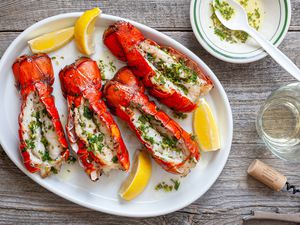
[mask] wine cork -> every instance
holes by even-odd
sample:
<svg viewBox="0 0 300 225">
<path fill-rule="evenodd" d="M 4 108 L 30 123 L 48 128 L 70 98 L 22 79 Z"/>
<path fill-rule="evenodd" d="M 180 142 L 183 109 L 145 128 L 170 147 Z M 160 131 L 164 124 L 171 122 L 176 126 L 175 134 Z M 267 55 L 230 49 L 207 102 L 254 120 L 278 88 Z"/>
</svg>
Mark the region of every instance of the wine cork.
<svg viewBox="0 0 300 225">
<path fill-rule="evenodd" d="M 282 190 L 286 183 L 287 179 L 286 177 L 273 168 L 267 165 L 261 161 L 256 159 L 250 165 L 247 171 L 249 175 L 253 176 L 255 178 L 266 185 L 272 189 L 276 191 L 278 191 Z"/>
</svg>

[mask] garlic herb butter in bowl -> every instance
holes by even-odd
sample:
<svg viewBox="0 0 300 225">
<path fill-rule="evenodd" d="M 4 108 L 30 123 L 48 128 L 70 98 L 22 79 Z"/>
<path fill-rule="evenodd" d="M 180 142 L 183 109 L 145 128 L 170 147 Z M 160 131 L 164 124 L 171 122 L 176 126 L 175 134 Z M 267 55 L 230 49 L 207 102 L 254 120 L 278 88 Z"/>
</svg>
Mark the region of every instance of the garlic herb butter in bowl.
<svg viewBox="0 0 300 225">
<path fill-rule="evenodd" d="M 215 10 L 219 10 L 222 15 L 226 20 L 230 20 L 234 15 L 234 9 L 224 0 L 219 0 L 213 5 L 211 0 L 192 0 L 190 8 L 190 16 L 192 27 L 196 37 L 202 46 L 210 53 L 221 60 L 234 63 L 247 63 L 259 60 L 267 55 L 263 50 L 249 35 L 242 31 L 234 31 L 227 28 L 220 22 L 215 14 Z M 287 33 L 290 22 L 291 12 L 290 0 L 235 0 L 240 3 L 247 13 L 249 24 L 269 40 L 276 46 L 280 44 Z"/>
<path fill-rule="evenodd" d="M 244 43 L 248 40 L 249 36 L 246 32 L 230 30 L 223 25 L 217 17 L 214 10 L 219 10 L 222 15 L 226 20 L 230 20 L 234 14 L 234 9 L 225 1 L 217 0 L 214 7 L 211 2 L 211 8 L 212 14 L 210 18 L 212 21 L 213 25 L 209 28 L 214 29 L 214 33 L 222 40 L 226 41 L 230 43 L 237 43 L 239 42 Z M 258 30 L 259 30 L 262 21 L 263 11 L 259 0 L 240 0 L 239 2 L 245 10 L 247 14 L 248 18 L 249 25 Z"/>
</svg>

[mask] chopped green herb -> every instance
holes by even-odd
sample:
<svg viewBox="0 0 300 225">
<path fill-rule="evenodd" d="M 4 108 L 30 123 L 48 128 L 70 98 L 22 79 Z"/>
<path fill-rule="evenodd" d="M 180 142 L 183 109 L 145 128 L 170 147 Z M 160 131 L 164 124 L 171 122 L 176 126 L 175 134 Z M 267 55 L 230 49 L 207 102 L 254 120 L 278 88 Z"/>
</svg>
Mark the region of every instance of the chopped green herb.
<svg viewBox="0 0 300 225">
<path fill-rule="evenodd" d="M 56 58 L 56 56 L 51 57 L 52 60 L 55 60 Z"/>
<path fill-rule="evenodd" d="M 242 31 L 234 31 L 234 37 L 241 42 L 244 43 L 248 40 L 249 36 L 246 32 Z"/>
<path fill-rule="evenodd" d="M 30 149 L 34 149 L 35 147 L 35 145 L 34 140 L 30 139 L 26 140 L 25 139 L 26 145 L 26 147 Z"/>
<path fill-rule="evenodd" d="M 158 191 L 158 190 L 162 190 L 166 192 L 170 192 L 174 190 L 178 190 L 180 186 L 180 182 L 177 180 L 175 180 L 171 178 L 170 181 L 173 183 L 171 184 L 167 184 L 167 183 L 163 181 L 159 183 L 155 186 L 155 190 Z"/>
<path fill-rule="evenodd" d="M 248 19 L 250 26 L 254 27 L 257 31 L 259 29 L 260 19 L 260 13 L 258 8 L 255 8 L 253 12 L 249 12 L 247 13 Z"/>
<path fill-rule="evenodd" d="M 43 155 L 42 156 L 42 160 L 43 162 L 47 161 L 51 161 L 52 160 L 49 154 L 49 151 L 45 150 L 44 153 L 40 151 L 39 150 L 39 154 Z"/>
<path fill-rule="evenodd" d="M 45 147 L 46 149 L 49 145 L 49 143 L 45 136 L 42 136 L 41 141 L 42 143 Z"/>
<path fill-rule="evenodd" d="M 114 61 L 110 61 L 109 64 L 110 68 L 109 66 L 109 70 L 112 72 L 115 72 L 116 71 L 116 67 L 113 62 Z"/>
<path fill-rule="evenodd" d="M 71 155 L 70 154 L 67 160 L 67 163 L 70 164 L 74 164 L 75 163 L 77 159 L 75 157 Z"/>
<path fill-rule="evenodd" d="M 48 115 L 47 109 L 45 108 L 41 111 L 43 115 Z"/>
<path fill-rule="evenodd" d="M 101 153 L 104 146 L 103 142 L 104 138 L 104 134 L 103 133 L 99 133 L 98 135 L 96 134 L 92 135 L 88 135 L 88 141 L 89 145 L 88 147 L 88 151 L 99 151 Z"/>
<path fill-rule="evenodd" d="M 190 136 L 192 140 L 196 140 L 196 136 L 194 134 L 190 134 Z"/>
<path fill-rule="evenodd" d="M 155 143 L 154 138 L 147 135 L 147 133 L 146 133 L 148 128 L 150 128 L 150 124 L 149 126 L 150 121 L 154 119 L 154 117 L 150 115 L 143 115 L 139 116 L 138 120 L 140 124 L 138 127 L 139 130 L 143 133 L 142 136 L 144 140 L 149 142 L 153 145 Z"/>
<path fill-rule="evenodd" d="M 113 164 L 114 163 L 117 163 L 118 161 L 118 157 L 115 155 L 112 159 Z"/>
<path fill-rule="evenodd" d="M 50 171 L 54 174 L 58 174 L 58 171 L 55 167 L 51 167 Z"/>
<path fill-rule="evenodd" d="M 182 84 L 177 84 L 177 85 L 184 93 L 185 94 L 187 95 L 188 93 L 188 89 Z"/>
<path fill-rule="evenodd" d="M 197 81 L 198 76 L 196 72 L 193 71 L 191 76 L 190 79 L 191 82 L 196 83 Z"/>
<path fill-rule="evenodd" d="M 171 181 L 172 181 L 174 185 L 174 189 L 177 191 L 179 189 L 180 183 L 178 180 L 171 179 Z"/>
<path fill-rule="evenodd" d="M 173 115 L 174 117 L 178 119 L 186 119 L 187 118 L 187 114 L 185 114 L 181 112 L 175 112 L 174 110 Z"/>
<path fill-rule="evenodd" d="M 255 16 L 258 20 L 260 17 L 260 13 L 258 8 L 255 8 L 254 10 Z"/>
<path fill-rule="evenodd" d="M 105 69 L 107 66 L 101 58 L 98 62 L 98 66 L 100 70 L 102 76 L 105 78 Z"/>
<path fill-rule="evenodd" d="M 36 111 L 38 112 L 35 112 L 33 116 L 35 117 L 37 121 L 40 119 L 40 111 Z"/>
<path fill-rule="evenodd" d="M 145 115 L 141 115 L 141 117 L 140 115 L 138 119 L 141 124 L 145 124 L 145 123 L 149 122 L 149 120 Z"/>
<path fill-rule="evenodd" d="M 237 42 L 245 43 L 247 40 L 249 36 L 246 32 L 240 31 L 234 31 L 227 28 L 220 22 L 215 13 L 215 10 L 219 8 L 218 7 L 216 3 L 216 8 L 211 4 L 212 13 L 211 17 L 210 17 L 214 25 L 210 27 L 214 29 L 214 33 L 222 40 L 226 41 L 230 43 L 239 43 Z M 248 20 L 250 25 L 251 26 L 257 30 L 259 29 L 259 26 L 261 22 L 260 17 L 261 19 L 259 8 L 255 8 L 254 11 L 247 11 Z M 249 0 L 240 0 L 240 4 L 245 8 L 247 7 Z"/>
<path fill-rule="evenodd" d="M 66 171 L 70 173 L 71 172 L 70 169 L 66 169 L 68 170 Z"/>
<path fill-rule="evenodd" d="M 166 184 L 165 182 L 162 182 L 160 183 L 155 186 L 155 190 L 158 191 L 158 190 L 162 190 L 166 192 L 171 192 L 173 190 L 173 186 L 171 185 Z"/>
<path fill-rule="evenodd" d="M 92 119 L 93 118 L 93 114 L 92 110 L 89 110 L 91 109 L 87 106 L 84 106 L 84 109 L 83 116 L 87 118 L 88 119 Z"/>
<path fill-rule="evenodd" d="M 38 121 L 31 121 L 28 127 L 29 127 L 30 132 L 31 134 L 30 133 L 30 138 L 35 139 L 36 135 L 36 129 L 41 126 L 41 123 Z"/>
<path fill-rule="evenodd" d="M 143 138 L 147 141 L 148 141 L 153 145 L 155 142 L 153 137 L 150 137 L 146 135 L 144 135 Z"/>
<path fill-rule="evenodd" d="M 83 128 L 87 127 L 86 126 L 86 123 L 79 121 L 79 125 Z"/>
<path fill-rule="evenodd" d="M 161 84 L 165 84 L 166 82 L 165 78 L 162 76 L 159 77 L 159 81 Z"/>
<path fill-rule="evenodd" d="M 162 141 L 162 145 L 165 147 L 176 148 L 177 143 L 177 139 L 174 137 L 171 138 L 167 136 L 164 136 Z"/>
<path fill-rule="evenodd" d="M 151 62 L 152 62 L 156 59 L 152 56 L 153 55 L 147 52 L 146 57 L 147 55 L 147 59 Z"/>
<path fill-rule="evenodd" d="M 144 133 L 146 132 L 149 127 L 144 124 L 142 124 L 137 128 Z"/>
<path fill-rule="evenodd" d="M 231 19 L 234 13 L 234 9 L 225 1 L 215 0 L 215 9 L 219 10 L 219 11 L 223 17 L 227 20 Z"/>
<path fill-rule="evenodd" d="M 188 94 L 188 89 L 182 84 L 187 83 L 197 83 L 198 81 L 197 77 L 198 79 L 197 73 L 187 66 L 186 65 L 184 60 L 178 60 L 180 61 L 172 64 L 168 64 L 166 63 L 161 59 L 158 61 L 152 62 L 154 66 L 158 69 L 160 73 L 154 78 L 158 83 L 165 84 L 167 79 L 177 86 L 186 94 Z"/>
<path fill-rule="evenodd" d="M 158 83 L 165 84 L 166 82 L 165 78 L 161 75 L 157 75 L 159 76 L 154 76 L 154 78 Z"/>
<path fill-rule="evenodd" d="M 88 138 L 90 143 L 93 143 L 102 142 L 104 138 L 104 135 L 101 133 L 97 135 L 94 135 Z"/>
<path fill-rule="evenodd" d="M 240 3 L 244 8 L 247 7 L 249 0 L 240 0 Z"/>
</svg>

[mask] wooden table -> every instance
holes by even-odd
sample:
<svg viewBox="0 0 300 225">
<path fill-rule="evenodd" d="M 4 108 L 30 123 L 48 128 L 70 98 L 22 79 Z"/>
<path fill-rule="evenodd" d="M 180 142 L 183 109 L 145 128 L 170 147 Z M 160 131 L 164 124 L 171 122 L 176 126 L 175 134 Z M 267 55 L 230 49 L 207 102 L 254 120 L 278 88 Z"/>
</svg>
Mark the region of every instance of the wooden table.
<svg viewBox="0 0 300 225">
<path fill-rule="evenodd" d="M 93 211 L 74 204 L 55 195 L 35 183 L 21 172 L 9 159 L 0 146 L 0 224 L 32 223 L 39 224 L 91 224 L 95 223 L 110 224 L 241 224 L 243 216 L 250 214 L 251 210 L 258 210 L 300 213 L 300 198 L 286 193 L 275 193 L 246 174 L 246 169 L 253 159 L 258 158 L 274 166 L 285 174 L 291 182 L 300 185 L 300 165 L 284 162 L 267 151 L 264 145 L 257 135 L 255 128 L 255 119 L 259 107 L 271 92 L 282 85 L 292 82 L 293 78 L 285 72 L 269 57 L 251 64 L 237 65 L 223 62 L 213 57 L 202 48 L 194 36 L 191 27 L 189 17 L 189 0 L 109 0 L 95 1 L 73 0 L 42 1 L 28 0 L 0 0 L 0 57 L 4 52 L 9 44 L 26 28 L 36 22 L 47 17 L 67 12 L 82 11 L 98 6 L 106 13 L 132 19 L 161 31 L 175 39 L 196 53 L 215 73 L 227 92 L 233 112 L 234 130 L 232 148 L 228 161 L 220 177 L 206 194 L 189 206 L 171 214 L 158 217 L 137 219 L 119 217 Z M 292 0 L 292 19 L 289 31 L 280 48 L 295 63 L 300 67 L 300 0 Z M 270 221 L 253 221 L 246 224 L 275 224 Z M 286 224 L 277 222 L 276 224 Z"/>
</svg>

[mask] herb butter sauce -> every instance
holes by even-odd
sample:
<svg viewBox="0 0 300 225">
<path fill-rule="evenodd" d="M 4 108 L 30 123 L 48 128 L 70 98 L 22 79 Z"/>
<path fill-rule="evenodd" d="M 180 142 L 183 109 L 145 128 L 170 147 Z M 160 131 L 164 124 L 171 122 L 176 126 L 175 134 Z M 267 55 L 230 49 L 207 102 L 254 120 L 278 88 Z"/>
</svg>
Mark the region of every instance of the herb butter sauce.
<svg viewBox="0 0 300 225">
<path fill-rule="evenodd" d="M 210 18 L 212 21 L 212 25 L 210 28 L 214 29 L 214 33 L 223 41 L 226 41 L 230 43 L 245 43 L 248 39 L 249 35 L 242 31 L 234 31 L 227 28 L 220 22 L 215 13 L 215 10 L 219 10 L 222 15 L 226 20 L 230 20 L 234 15 L 234 9 L 225 1 L 217 0 L 215 6 L 211 5 L 212 14 Z M 247 12 L 249 25 L 258 30 L 259 30 L 262 20 L 262 15 L 263 13 L 261 4 L 259 0 L 234 0 L 236 1 L 241 4 L 241 5 L 245 10 Z"/>
</svg>

